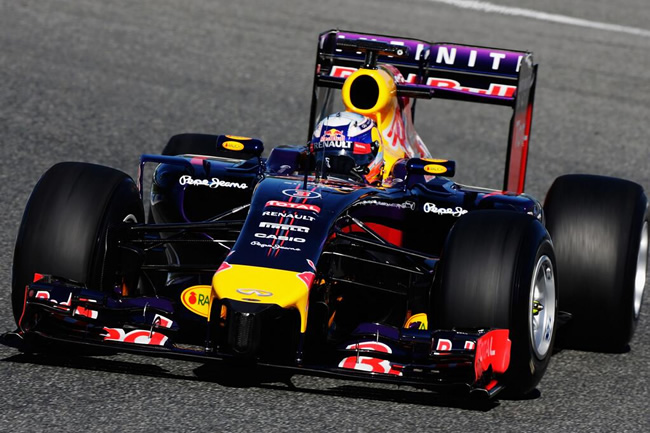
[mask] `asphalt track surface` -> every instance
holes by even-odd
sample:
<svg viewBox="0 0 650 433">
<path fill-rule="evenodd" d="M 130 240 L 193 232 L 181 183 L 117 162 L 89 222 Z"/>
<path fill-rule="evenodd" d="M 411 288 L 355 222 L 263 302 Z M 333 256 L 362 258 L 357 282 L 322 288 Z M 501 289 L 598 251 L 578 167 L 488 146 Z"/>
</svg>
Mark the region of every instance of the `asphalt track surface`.
<svg viewBox="0 0 650 433">
<path fill-rule="evenodd" d="M 337 28 L 534 51 L 540 67 L 526 190 L 541 199 L 556 176 L 569 172 L 594 173 L 629 178 L 650 189 L 648 130 L 650 115 L 649 37 L 551 22 L 531 17 L 467 9 L 428 0 L 389 1 L 379 0 L 305 2 L 297 0 L 179 1 L 0 0 L 0 222 L 0 282 L 0 330 L 11 330 L 10 277 L 13 246 L 24 205 L 39 175 L 56 161 L 73 160 L 102 163 L 136 175 L 139 154 L 159 152 L 169 136 L 182 132 L 228 133 L 261 137 L 269 147 L 287 143 L 302 143 L 306 137 L 316 35 L 322 30 Z M 380 386 L 296 376 L 291 384 L 196 375 L 199 364 L 123 355 L 95 359 L 29 358 L 8 347 L 0 347 L 0 432 L 104 431 L 406 431 L 532 431 L 649 432 L 650 297 L 646 295 L 641 321 L 629 352 L 617 355 L 564 351 L 555 355 L 534 399 L 519 401 L 501 400 L 491 405 L 474 405 L 406 387 Z M 501 183 L 509 110 L 461 103 L 421 101 L 416 124 L 435 156 L 457 159 L 458 181 L 496 187 Z M 649 31 L 650 11 L 645 0 L 551 1 L 493 0 L 497 4 Z"/>
</svg>

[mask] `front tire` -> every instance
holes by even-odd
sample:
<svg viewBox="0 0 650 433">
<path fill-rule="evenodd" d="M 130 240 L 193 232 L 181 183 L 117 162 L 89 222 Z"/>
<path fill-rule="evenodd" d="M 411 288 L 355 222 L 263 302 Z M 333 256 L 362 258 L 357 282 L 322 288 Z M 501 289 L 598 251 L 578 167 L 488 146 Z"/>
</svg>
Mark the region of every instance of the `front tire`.
<svg viewBox="0 0 650 433">
<path fill-rule="evenodd" d="M 522 396 L 533 390 L 539 382 L 547 368 L 553 350 L 557 309 L 556 272 L 554 251 L 548 233 L 539 221 L 530 216 L 509 211 L 487 210 L 472 212 L 460 218 L 451 231 L 446 241 L 440 264 L 439 284 L 433 298 L 434 322 L 437 328 L 462 330 L 498 328 L 507 329 L 512 342 L 510 364 L 502 379 L 511 396 Z"/>
<path fill-rule="evenodd" d="M 12 309 L 17 324 L 23 311 L 26 286 L 33 281 L 35 273 L 51 275 L 79 283 L 96 290 L 109 290 L 113 288 L 119 263 L 117 250 L 107 248 L 107 233 L 110 227 L 126 222 L 142 222 L 144 217 L 143 207 L 135 182 L 126 174 L 118 170 L 88 163 L 66 162 L 54 165 L 40 179 L 28 200 L 16 241 L 13 264 L 12 285 Z"/>
</svg>

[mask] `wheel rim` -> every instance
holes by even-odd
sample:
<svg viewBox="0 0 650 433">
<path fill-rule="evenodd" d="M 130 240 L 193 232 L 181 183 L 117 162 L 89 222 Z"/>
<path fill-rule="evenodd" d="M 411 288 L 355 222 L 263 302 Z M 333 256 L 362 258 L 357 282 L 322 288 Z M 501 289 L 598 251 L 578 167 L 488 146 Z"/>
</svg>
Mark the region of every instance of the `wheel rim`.
<svg viewBox="0 0 650 433">
<path fill-rule="evenodd" d="M 638 255 L 637 262 L 637 266 L 635 280 L 634 303 L 634 311 L 635 319 L 639 318 L 642 301 L 647 275 L 648 251 L 648 221 L 644 221 L 642 229 Z"/>
<path fill-rule="evenodd" d="M 544 255 L 537 262 L 531 283 L 529 305 L 529 324 L 531 343 L 537 357 L 541 359 L 546 356 L 551 346 L 555 323 L 556 297 L 556 287 L 552 263 L 549 257 Z"/>
</svg>

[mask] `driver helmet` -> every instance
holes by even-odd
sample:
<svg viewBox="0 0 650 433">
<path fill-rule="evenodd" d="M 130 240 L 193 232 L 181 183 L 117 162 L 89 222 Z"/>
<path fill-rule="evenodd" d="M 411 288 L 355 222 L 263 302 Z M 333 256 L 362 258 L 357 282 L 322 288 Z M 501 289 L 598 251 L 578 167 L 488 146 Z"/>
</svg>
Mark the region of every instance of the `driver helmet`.
<svg viewBox="0 0 650 433">
<path fill-rule="evenodd" d="M 315 158 L 317 172 L 324 177 L 331 175 L 365 183 L 373 184 L 380 181 L 383 173 L 383 156 L 381 136 L 375 122 L 371 119 L 357 113 L 349 112 L 339 112 L 328 116 L 318 123 L 313 133 L 310 145 L 310 149 Z"/>
</svg>

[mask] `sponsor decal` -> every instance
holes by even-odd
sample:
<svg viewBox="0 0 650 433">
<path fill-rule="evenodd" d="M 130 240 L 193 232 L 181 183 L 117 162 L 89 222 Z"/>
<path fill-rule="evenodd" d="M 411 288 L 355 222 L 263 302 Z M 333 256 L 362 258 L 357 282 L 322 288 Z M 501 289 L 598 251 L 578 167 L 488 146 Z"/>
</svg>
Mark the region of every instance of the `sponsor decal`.
<svg viewBox="0 0 650 433">
<path fill-rule="evenodd" d="M 473 341 L 465 341 L 464 345 L 464 349 L 469 350 L 474 350 L 475 346 L 475 342 Z"/>
<path fill-rule="evenodd" d="M 182 185 L 201 186 L 205 186 L 211 188 L 221 188 L 219 187 L 232 188 L 247 189 L 250 187 L 245 183 L 243 183 L 224 181 L 217 178 L 207 179 L 195 179 L 188 175 L 184 175 L 179 178 L 179 184 Z"/>
<path fill-rule="evenodd" d="M 299 248 L 285 246 L 278 244 L 274 244 L 264 243 L 257 241 L 252 241 L 249 245 L 265 248 L 269 248 L 272 250 L 281 250 L 296 251 L 298 252 L 302 250 Z"/>
<path fill-rule="evenodd" d="M 433 213 L 439 215 L 449 215 L 455 217 L 459 217 L 469 212 L 468 211 L 459 206 L 452 208 L 440 208 L 434 203 L 430 203 L 428 202 L 424 204 L 423 209 L 425 213 Z"/>
<path fill-rule="evenodd" d="M 319 213 L 321 209 L 317 206 L 308 204 L 303 204 L 290 202 L 271 200 L 266 203 L 264 207 L 278 207 L 291 209 L 300 210 L 312 211 L 316 213 Z"/>
<path fill-rule="evenodd" d="M 157 314 L 154 316 L 153 325 L 155 326 L 165 328 L 170 328 L 172 327 L 173 321 L 170 319 L 164 316 Z"/>
<path fill-rule="evenodd" d="M 490 83 L 489 88 L 485 89 L 475 88 L 467 86 L 463 86 L 457 81 L 452 79 L 444 78 L 429 77 L 426 84 L 429 86 L 441 88 L 447 88 L 467 93 L 472 93 L 482 95 L 510 97 L 515 97 L 516 87 L 504 84 Z M 415 74 L 409 75 L 409 79 L 415 80 L 416 78 Z"/>
<path fill-rule="evenodd" d="M 240 151 L 244 149 L 244 145 L 242 143 L 235 141 L 226 141 L 222 143 L 222 147 L 228 150 L 235 151 Z"/>
<path fill-rule="evenodd" d="M 494 83 L 490 83 L 488 89 L 475 88 L 467 86 L 463 86 L 457 81 L 452 79 L 446 78 L 428 77 L 426 85 L 441 88 L 447 88 L 467 93 L 472 93 L 482 95 L 509 97 L 514 97 L 516 92 L 516 86 Z M 356 71 L 356 68 L 339 66 L 334 66 L 331 71 L 331 76 L 345 78 L 349 76 Z M 418 78 L 416 74 L 409 74 L 405 81 L 410 84 L 418 84 L 417 81 Z"/>
<path fill-rule="evenodd" d="M 324 141 L 322 140 L 313 144 L 313 149 L 328 149 L 333 148 L 348 149 L 352 148 L 352 142 L 346 141 Z"/>
<path fill-rule="evenodd" d="M 357 70 L 357 68 L 349 67 L 337 66 L 333 66 L 331 70 L 330 76 L 342 78 L 346 78 L 348 77 Z"/>
<path fill-rule="evenodd" d="M 301 189 L 286 189 L 281 192 L 285 195 L 293 198 L 304 199 L 316 199 L 322 197 L 320 193 L 314 191 L 310 191 Z"/>
<path fill-rule="evenodd" d="M 98 317 L 98 311 L 92 310 L 81 306 L 77 306 L 72 314 L 82 316 L 93 319 L 97 319 Z"/>
<path fill-rule="evenodd" d="M 487 49 L 472 48 L 449 45 L 437 45 L 437 54 L 435 57 L 435 63 L 453 66 L 465 66 L 470 68 L 490 66 L 491 70 L 498 71 L 505 68 L 509 72 L 515 65 L 515 72 L 519 71 L 523 55 L 516 53 L 500 51 L 491 51 Z M 502 63 L 505 58 L 506 60 Z"/>
<path fill-rule="evenodd" d="M 312 216 L 293 213 L 280 212 L 272 211 L 265 211 L 261 214 L 264 216 L 269 216 L 283 218 L 289 218 L 298 220 L 313 221 L 316 219 Z"/>
<path fill-rule="evenodd" d="M 224 261 L 220 266 L 217 271 L 217 273 L 231 268 L 233 266 L 228 263 Z M 229 254 L 229 255 L 235 252 L 232 250 Z"/>
<path fill-rule="evenodd" d="M 320 141 L 345 141 L 345 136 L 343 132 L 334 128 L 332 128 L 324 131 L 320 138 Z"/>
<path fill-rule="evenodd" d="M 253 235 L 258 238 L 265 239 L 269 239 L 279 241 L 293 242 L 300 243 L 305 243 L 306 241 L 304 238 L 288 236 L 279 235 L 277 236 L 273 234 L 257 233 Z"/>
<path fill-rule="evenodd" d="M 376 358 L 369 356 L 352 356 L 342 359 L 338 366 L 340 368 L 356 370 L 377 373 L 391 374 L 401 376 L 402 372 L 394 368 L 388 360 Z M 351 350 L 375 351 L 385 353 L 392 353 L 391 348 L 384 343 L 373 341 L 352 344 L 347 346 L 346 349 Z"/>
<path fill-rule="evenodd" d="M 354 142 L 353 153 L 356 154 L 368 154 L 372 151 L 370 143 L 366 143 Z"/>
<path fill-rule="evenodd" d="M 64 310 L 70 310 L 66 307 L 71 307 L 72 293 L 70 293 L 68 299 L 63 302 L 59 302 L 56 300 L 51 298 L 50 292 L 46 291 L 37 291 L 34 297 L 35 299 L 46 300 L 53 304 L 57 304 L 57 308 Z"/>
<path fill-rule="evenodd" d="M 68 298 L 67 301 L 63 302 L 58 303 L 62 306 L 70 307 L 71 306 L 72 294 L 73 293 L 70 293 Z M 51 301 L 56 303 L 56 301 L 52 300 Z"/>
<path fill-rule="evenodd" d="M 260 222 L 259 227 L 262 228 L 279 229 L 277 230 L 293 231 L 305 233 L 309 233 L 309 227 L 292 225 L 288 224 L 275 223 L 271 222 Z"/>
<path fill-rule="evenodd" d="M 451 350 L 452 348 L 452 343 L 450 340 L 446 339 L 439 339 L 437 343 L 436 350 L 438 352 L 447 352 Z"/>
<path fill-rule="evenodd" d="M 428 317 L 426 313 L 418 313 L 411 316 L 405 323 L 404 328 L 409 329 L 427 330 L 428 326 Z"/>
<path fill-rule="evenodd" d="M 268 291 L 256 289 L 240 288 L 235 291 L 243 295 L 250 296 L 268 297 L 273 295 L 273 293 Z"/>
<path fill-rule="evenodd" d="M 475 376 L 477 380 L 481 377 L 484 372 L 488 370 L 491 364 L 494 373 L 503 373 L 507 370 L 510 360 L 511 340 L 509 340 L 509 330 L 495 330 L 487 333 L 479 338 L 476 343 L 476 350 L 474 364 L 475 372 Z"/>
<path fill-rule="evenodd" d="M 35 297 L 35 299 L 39 299 L 48 300 L 50 299 L 50 293 L 46 291 L 37 291 Z"/>
<path fill-rule="evenodd" d="M 441 165 L 437 164 L 428 164 L 424 166 L 424 170 L 428 173 L 437 174 L 441 174 L 447 172 L 447 168 Z"/>
<path fill-rule="evenodd" d="M 367 200 L 360 201 L 354 204 L 355 206 L 360 205 L 375 205 L 379 206 L 396 208 L 405 209 L 415 210 L 416 206 L 414 202 L 410 201 L 406 201 L 402 203 L 391 203 L 387 202 L 379 201 L 375 199 Z"/>
<path fill-rule="evenodd" d="M 181 301 L 184 306 L 193 313 L 203 317 L 208 317 L 210 306 L 211 286 L 205 285 L 200 285 L 196 286 L 193 286 L 184 290 L 181 294 Z"/>
<path fill-rule="evenodd" d="M 112 328 L 104 327 L 104 329 L 108 334 L 104 336 L 104 341 L 113 341 L 138 344 L 162 346 L 167 342 L 168 337 L 163 334 L 147 330 L 134 330 L 127 333 L 124 329 L 118 328 Z"/>
<path fill-rule="evenodd" d="M 307 259 L 307 262 L 310 267 L 315 271 L 316 269 L 316 267 L 313 261 L 309 259 Z"/>
<path fill-rule="evenodd" d="M 304 272 L 297 274 L 297 276 L 302 282 L 304 282 L 308 289 L 309 288 L 310 288 L 315 275 L 313 272 Z"/>
</svg>

